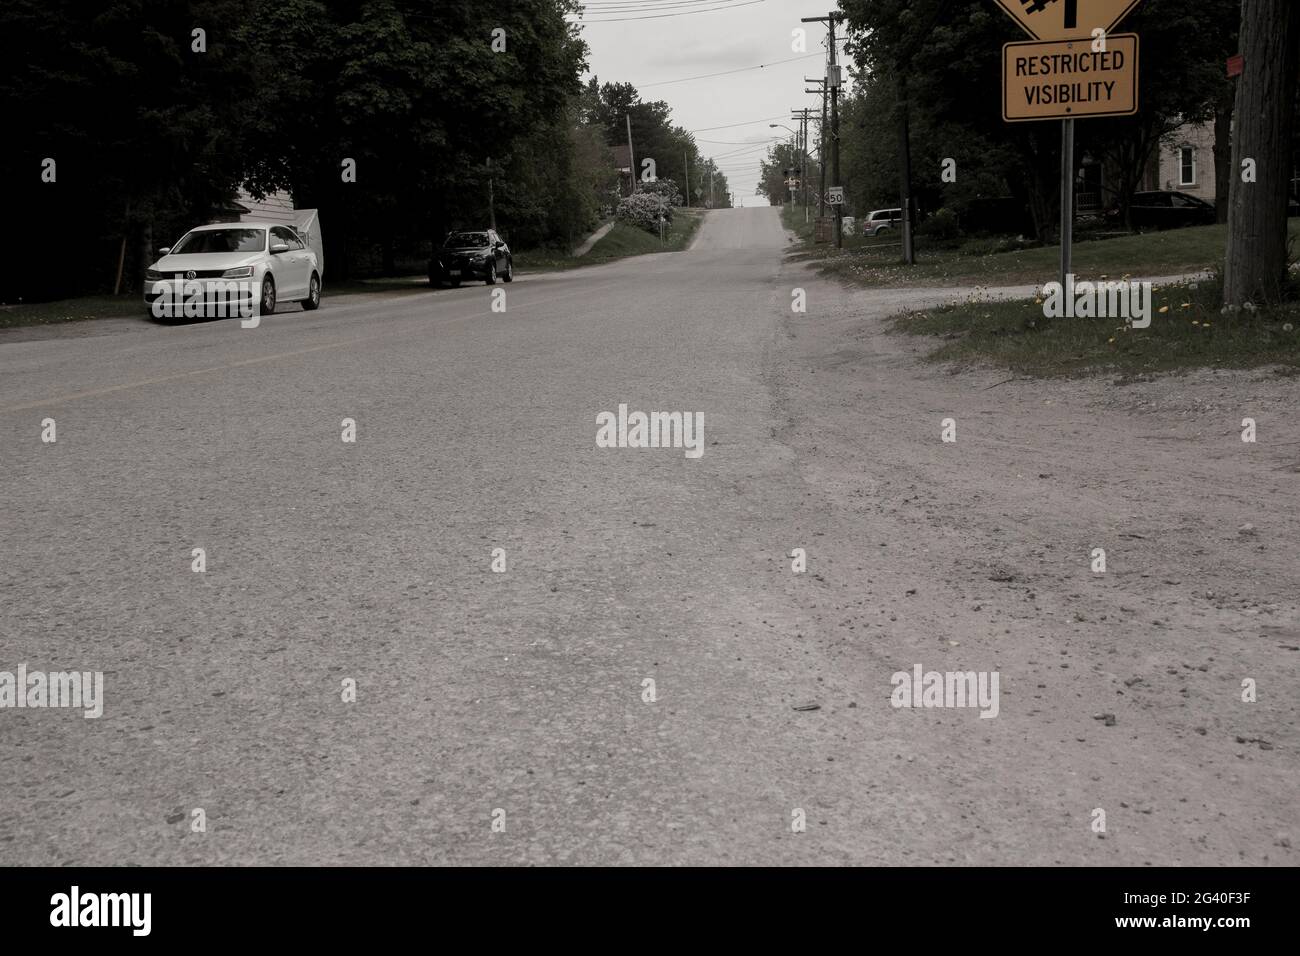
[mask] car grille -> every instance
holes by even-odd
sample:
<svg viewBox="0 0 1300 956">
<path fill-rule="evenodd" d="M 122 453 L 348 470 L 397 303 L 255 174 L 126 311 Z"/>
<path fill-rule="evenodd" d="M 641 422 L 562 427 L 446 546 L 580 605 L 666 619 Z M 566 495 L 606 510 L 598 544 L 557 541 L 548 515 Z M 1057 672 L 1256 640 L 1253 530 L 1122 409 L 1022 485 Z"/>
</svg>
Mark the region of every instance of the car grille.
<svg viewBox="0 0 1300 956">
<path fill-rule="evenodd" d="M 221 278 L 226 269 L 209 269 L 211 270 L 176 270 L 162 271 L 163 278 L 167 280 L 173 280 L 178 273 L 184 281 L 189 275 L 189 271 L 194 271 L 194 279 L 206 279 Z"/>
</svg>

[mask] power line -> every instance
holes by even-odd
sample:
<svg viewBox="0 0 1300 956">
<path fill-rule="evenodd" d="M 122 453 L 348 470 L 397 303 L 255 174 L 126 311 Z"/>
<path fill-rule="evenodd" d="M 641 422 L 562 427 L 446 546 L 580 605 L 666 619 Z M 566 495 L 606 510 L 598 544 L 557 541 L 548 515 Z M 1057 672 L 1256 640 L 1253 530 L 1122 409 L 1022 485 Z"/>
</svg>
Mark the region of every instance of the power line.
<svg viewBox="0 0 1300 956">
<path fill-rule="evenodd" d="M 705 8 L 686 10 L 673 13 L 664 13 L 640 16 L 604 18 L 600 19 L 588 19 L 579 15 L 580 22 L 584 24 L 624 22 L 634 20 L 660 19 L 677 17 L 701 13 L 729 10 L 765 2 L 767 0 L 741 0 L 741 2 L 731 2 L 731 0 L 720 0 L 726 5 Z M 611 10 L 597 11 L 602 14 L 616 12 Z"/>
<path fill-rule="evenodd" d="M 595 7 L 631 7 L 660 6 L 675 7 L 708 5 L 719 0 L 588 0 L 577 5 L 583 9 Z"/>
<path fill-rule="evenodd" d="M 757 120 L 720 126 L 694 129 L 685 131 L 692 133 L 721 129 L 732 128 L 769 122 L 773 120 L 786 118 L 784 113 L 779 115 L 763 118 Z"/>
<path fill-rule="evenodd" d="M 734 2 L 734 0 L 620 0 L 590 0 L 590 2 L 580 4 L 580 13 L 590 11 L 607 14 L 626 12 L 648 11 L 708 6 L 723 2 Z"/>
<path fill-rule="evenodd" d="M 632 12 L 656 12 L 662 10 L 681 9 L 686 8 L 689 13 L 691 8 L 697 9 L 728 3 L 738 2 L 738 0 L 623 0 L 590 0 L 579 5 L 578 16 L 592 11 L 598 15 L 611 15 Z"/>
<path fill-rule="evenodd" d="M 767 150 L 773 145 L 770 141 L 765 143 L 751 144 L 735 150 L 727 151 L 712 158 L 718 159 L 734 157 L 760 149 Z"/>
<path fill-rule="evenodd" d="M 652 87 L 728 75 L 762 69 L 771 66 L 812 58 L 820 58 L 823 54 L 815 53 L 786 59 L 774 61 L 770 63 L 707 74 L 645 84 L 639 84 L 637 89 L 646 89 Z"/>
</svg>

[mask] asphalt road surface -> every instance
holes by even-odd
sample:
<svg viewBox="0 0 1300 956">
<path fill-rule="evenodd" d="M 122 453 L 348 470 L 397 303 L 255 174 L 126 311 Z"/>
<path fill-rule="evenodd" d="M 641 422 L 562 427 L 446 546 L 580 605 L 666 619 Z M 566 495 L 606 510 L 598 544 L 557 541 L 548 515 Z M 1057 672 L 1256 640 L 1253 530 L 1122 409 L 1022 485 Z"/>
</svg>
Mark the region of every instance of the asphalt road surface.
<svg viewBox="0 0 1300 956">
<path fill-rule="evenodd" d="M 915 343 L 883 335 L 879 320 L 901 306 L 954 293 L 849 292 L 787 262 L 776 209 L 712 212 L 693 249 L 502 284 L 507 310 L 494 313 L 488 287 L 326 299 L 315 314 L 292 307 L 249 330 L 232 320 L 164 327 L 140 320 L 0 337 L 0 533 L 0 670 L 104 671 L 103 717 L 55 708 L 0 710 L 0 864 L 1176 864 L 1296 864 L 1300 639 L 1295 388 L 1256 377 L 1135 386 L 1117 401 L 1106 383 L 1002 383 L 998 373 L 953 374 L 918 362 Z M 702 413 L 704 450 L 596 447 L 598 414 L 634 410 Z M 891 674 L 923 670 L 999 673 L 999 709 L 893 707 Z M 1267 439 L 1243 446 L 1236 424 L 1253 413 Z M 940 420 L 952 416 L 959 441 L 940 442 Z M 1095 547 L 1108 550 L 1105 575 L 1089 567 Z M 807 314 L 790 311 L 794 288 L 806 290 Z M 55 419 L 57 441 L 41 442 L 44 419 Z M 1256 682 L 1257 701 L 1242 701 L 1242 679 Z"/>
</svg>

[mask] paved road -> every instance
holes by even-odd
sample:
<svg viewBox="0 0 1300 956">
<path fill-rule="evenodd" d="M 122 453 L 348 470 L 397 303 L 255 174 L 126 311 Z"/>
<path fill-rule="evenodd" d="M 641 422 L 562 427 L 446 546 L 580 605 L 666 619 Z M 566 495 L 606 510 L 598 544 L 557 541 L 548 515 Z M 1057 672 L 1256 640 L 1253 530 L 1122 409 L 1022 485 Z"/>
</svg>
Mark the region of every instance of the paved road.
<svg viewBox="0 0 1300 956">
<path fill-rule="evenodd" d="M 1068 603 L 1015 593 L 1047 551 L 1079 532 L 1067 509 L 1089 479 L 1067 473 L 1078 450 L 1054 452 L 1060 484 L 1038 527 L 1010 509 L 1006 460 L 993 453 L 966 479 L 930 434 L 943 408 L 978 411 L 1002 391 L 977 399 L 859 325 L 892 309 L 887 295 L 863 302 L 781 261 L 785 239 L 774 209 L 714 212 L 693 249 L 502 285 L 508 310 L 495 314 L 488 287 L 326 300 L 320 312 L 287 311 L 248 331 L 231 321 L 168 328 L 125 322 L 48 338 L 0 338 L 0 447 L 3 453 L 0 668 L 104 670 L 104 717 L 92 721 L 65 710 L 0 710 L 0 863 L 534 863 L 998 863 L 1295 862 L 1295 709 L 1252 711 L 1278 749 L 1215 742 L 1233 728 L 1188 711 L 1183 687 L 1127 711 L 1111 636 L 1091 641 Z M 891 709 L 891 671 L 928 668 L 1004 670 L 1000 717 L 984 721 L 973 711 Z M 597 414 L 630 409 L 703 413 L 705 451 L 595 447 Z M 1271 647 L 1254 650 L 1274 698 L 1296 686 L 1292 605 L 1277 606 Z M 1142 668 L 1195 668 L 1224 623 L 1185 621 L 1189 648 L 1145 647 Z M 1013 419 L 995 447 L 1032 461 L 1037 449 Z M 1260 580 L 1262 591 L 1294 584 L 1289 552 Z M 990 557 L 991 543 L 1020 528 L 1030 538 Z M 809 315 L 790 314 L 794 286 L 809 291 Z M 1089 829 L 1094 807 L 1110 808 L 1108 835 Z M 788 553 L 807 549 L 809 573 L 792 574 Z M 1191 754 L 1207 721 L 1217 751 Z M 56 419 L 57 442 L 40 443 L 44 418 Z M 207 571 L 190 570 L 194 547 L 206 549 Z M 1120 641 L 1154 628 L 1125 621 Z M 340 440 L 346 418 L 356 420 L 356 443 Z M 505 549 L 506 572 L 492 572 L 493 549 Z M 195 808 L 205 811 L 206 833 L 190 831 Z M 1120 712 L 1115 727 L 1090 718 L 1101 710 Z M 956 564 L 980 584 L 956 588 Z"/>
</svg>

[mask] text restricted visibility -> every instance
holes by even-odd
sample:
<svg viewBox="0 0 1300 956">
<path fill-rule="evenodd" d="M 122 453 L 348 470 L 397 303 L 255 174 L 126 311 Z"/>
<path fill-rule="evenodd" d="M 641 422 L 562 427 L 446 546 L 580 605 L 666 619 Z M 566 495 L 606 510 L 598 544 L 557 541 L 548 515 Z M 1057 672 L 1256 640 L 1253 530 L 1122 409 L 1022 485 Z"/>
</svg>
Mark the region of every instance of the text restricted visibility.
<svg viewBox="0 0 1300 956">
<path fill-rule="evenodd" d="M 1009 122 L 1134 114 L 1138 107 L 1138 38 L 1136 34 L 1118 34 L 1105 38 L 1105 50 L 1095 49 L 1091 40 L 1014 42 L 1004 45 L 1003 66 L 1003 118 Z"/>
</svg>

